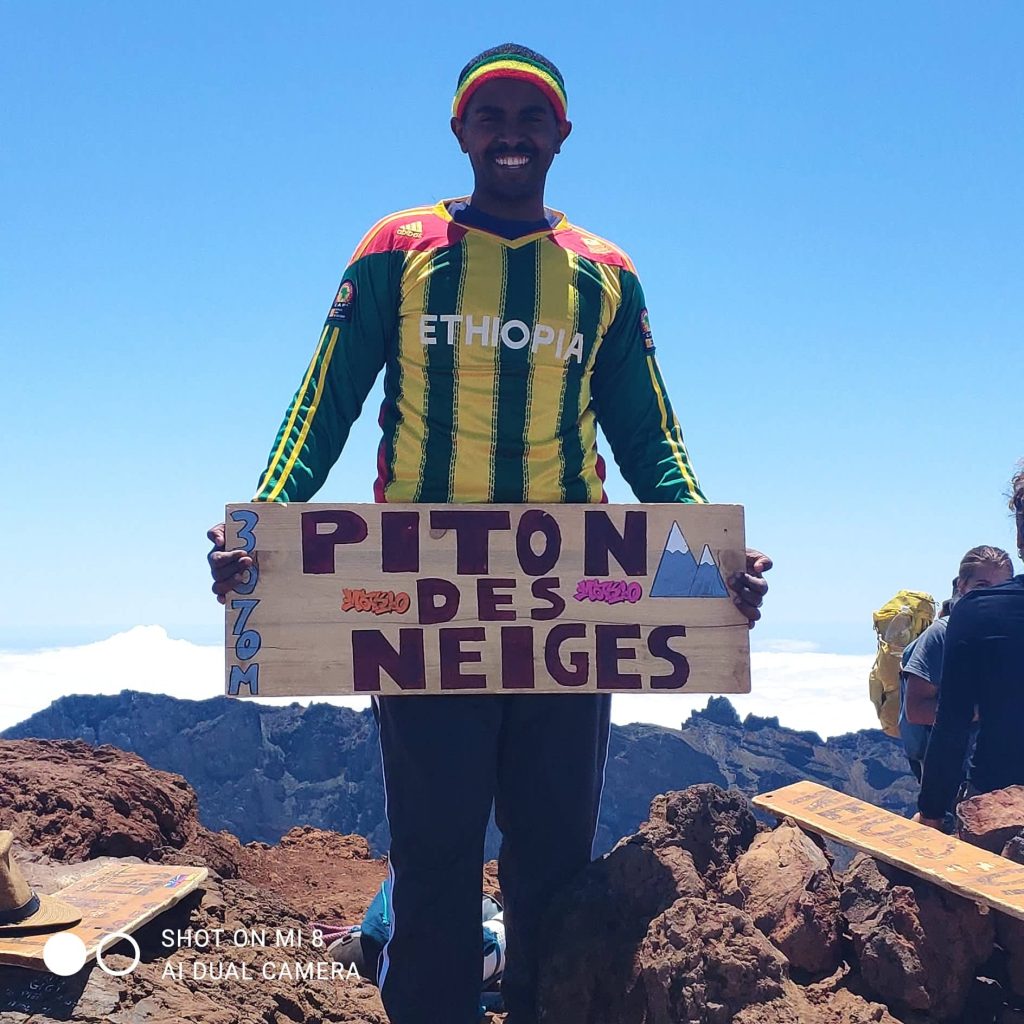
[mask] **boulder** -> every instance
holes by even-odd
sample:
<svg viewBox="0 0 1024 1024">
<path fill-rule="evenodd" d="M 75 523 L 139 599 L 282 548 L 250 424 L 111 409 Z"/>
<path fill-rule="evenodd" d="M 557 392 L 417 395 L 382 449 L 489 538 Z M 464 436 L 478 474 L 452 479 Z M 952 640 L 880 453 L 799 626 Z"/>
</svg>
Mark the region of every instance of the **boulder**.
<svg viewBox="0 0 1024 1024">
<path fill-rule="evenodd" d="M 752 918 L 755 925 L 786 957 L 792 968 L 813 974 L 830 973 L 838 967 L 840 958 L 840 894 L 825 854 L 790 818 L 773 831 L 756 836 L 748 850 L 739 857 L 723 881 L 722 897 L 741 906 Z"/>
<path fill-rule="evenodd" d="M 639 976 L 636 983 L 641 992 L 645 1015 L 637 1019 L 652 1024 L 731 1024 L 742 1010 L 781 998 L 786 991 L 787 965 L 785 957 L 756 929 L 749 915 L 726 904 L 685 896 L 652 921 L 639 949 Z"/>
<path fill-rule="evenodd" d="M 1001 853 L 1008 843 L 1024 831 L 1024 786 L 1012 786 L 1004 789 L 978 795 L 960 802 L 957 808 L 958 836 L 965 841 L 994 853 Z"/>
<path fill-rule="evenodd" d="M 867 992 L 895 1010 L 925 1011 L 932 1020 L 957 1020 L 967 1001 L 977 970 L 990 956 L 994 943 L 993 916 L 984 908 L 920 879 L 859 853 L 841 880 L 841 908 L 847 920 L 857 966 Z"/>
<path fill-rule="evenodd" d="M 707 891 L 689 853 L 674 845 L 656 845 L 647 834 L 638 834 L 620 842 L 612 852 L 590 865 L 555 898 L 544 921 L 538 998 L 545 1021 L 572 1021 L 581 1024 L 617 1024 L 638 1018 L 642 1008 L 636 984 L 639 968 L 636 954 L 652 920 L 682 897 L 704 898 Z"/>
<path fill-rule="evenodd" d="M 737 856 L 746 850 L 762 828 L 755 819 L 750 803 L 742 794 L 735 790 L 726 791 L 713 784 L 701 784 L 654 798 L 652 802 L 648 821 L 641 826 L 637 835 L 644 835 L 656 847 L 678 847 L 687 851 L 698 871 L 714 884 L 723 876 Z"/>
</svg>

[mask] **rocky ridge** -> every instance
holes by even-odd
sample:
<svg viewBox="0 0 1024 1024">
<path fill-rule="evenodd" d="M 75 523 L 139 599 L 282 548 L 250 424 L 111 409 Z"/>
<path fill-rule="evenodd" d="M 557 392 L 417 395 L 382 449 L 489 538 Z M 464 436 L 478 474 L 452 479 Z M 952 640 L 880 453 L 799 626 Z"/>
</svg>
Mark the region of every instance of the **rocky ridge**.
<svg viewBox="0 0 1024 1024">
<path fill-rule="evenodd" d="M 655 797 L 644 822 L 558 894 L 546 918 L 540 1019 L 548 1024 L 845 1024 L 941 1021 L 1014 1024 L 1024 1020 L 1024 925 L 860 855 L 840 873 L 817 841 L 787 819 L 773 828 L 756 819 L 742 793 L 705 783 Z M 363 839 L 302 826 L 289 830 L 279 844 L 241 843 L 231 834 L 210 832 L 197 820 L 195 795 L 182 778 L 153 769 L 135 755 L 78 741 L 0 741 L 0 825 L 16 831 L 18 860 L 41 891 L 53 891 L 110 856 L 208 866 L 211 874 L 204 887 L 137 933 L 143 961 L 129 976 L 115 979 L 92 965 L 67 980 L 14 968 L 0 968 L 1 1024 L 194 1022 L 205 1024 L 387 1023 L 376 990 L 366 981 L 261 976 L 260 963 L 287 958 L 255 948 L 206 949 L 163 942 L 164 930 L 311 929 L 314 921 L 358 921 L 387 869 Z M 965 818 L 978 836 L 1024 835 L 1024 794 L 975 798 Z M 214 976 L 227 962 L 248 967 L 251 980 Z M 130 963 L 115 946 L 107 961 L 115 968 Z M 488 888 L 496 887 L 491 864 Z"/>
<path fill-rule="evenodd" d="M 366 838 L 374 855 L 388 848 L 377 731 L 372 714 L 326 704 L 280 708 L 221 697 L 198 702 L 126 691 L 117 696 L 68 696 L 0 735 L 4 738 L 80 739 L 138 753 L 152 766 L 184 776 L 199 796 L 199 818 L 210 830 L 228 830 L 245 842 L 275 843 L 296 822 Z M 749 716 L 742 722 L 727 698 L 716 697 L 675 730 L 652 725 L 613 726 L 595 851 L 602 854 L 641 824 L 655 795 L 704 782 L 737 788 L 749 796 L 806 778 L 899 813 L 910 813 L 917 794 L 900 745 L 876 729 L 827 740 L 780 726 L 777 719 Z M 488 857 L 496 857 L 499 838 L 492 822 L 486 847 Z"/>
</svg>

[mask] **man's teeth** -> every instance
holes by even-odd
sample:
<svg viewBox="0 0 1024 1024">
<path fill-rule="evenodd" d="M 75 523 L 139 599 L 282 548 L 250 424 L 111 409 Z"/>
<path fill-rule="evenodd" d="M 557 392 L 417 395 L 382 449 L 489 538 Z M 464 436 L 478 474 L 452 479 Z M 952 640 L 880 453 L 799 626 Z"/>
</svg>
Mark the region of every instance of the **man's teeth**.
<svg viewBox="0 0 1024 1024">
<path fill-rule="evenodd" d="M 529 161 L 530 157 L 522 155 L 514 156 L 499 156 L 495 158 L 497 163 L 501 166 L 505 167 L 516 168 L 525 166 Z"/>
</svg>

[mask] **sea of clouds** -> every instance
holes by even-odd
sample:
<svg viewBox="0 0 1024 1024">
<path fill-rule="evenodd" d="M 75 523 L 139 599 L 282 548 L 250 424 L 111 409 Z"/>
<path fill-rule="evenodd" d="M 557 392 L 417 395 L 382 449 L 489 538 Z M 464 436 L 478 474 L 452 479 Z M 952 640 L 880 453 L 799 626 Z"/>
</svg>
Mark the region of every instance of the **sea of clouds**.
<svg viewBox="0 0 1024 1024">
<path fill-rule="evenodd" d="M 140 626 L 100 641 L 83 645 L 25 652 L 0 652 L 0 731 L 22 721 L 60 697 L 71 694 L 116 694 L 125 689 L 203 700 L 223 693 L 224 656 L 222 647 L 171 638 L 161 626 Z M 824 737 L 878 726 L 867 692 L 867 677 L 874 655 L 844 655 L 818 652 L 810 644 L 785 642 L 752 652 L 752 693 L 728 696 L 740 715 L 777 716 L 781 724 L 796 729 L 813 731 Z M 693 710 L 705 707 L 708 695 L 616 695 L 613 701 L 613 721 L 619 724 L 643 722 L 678 728 Z M 368 698 L 322 697 L 315 700 L 358 708 L 368 707 Z M 267 698 L 265 704 L 289 704 L 298 698 Z"/>
</svg>

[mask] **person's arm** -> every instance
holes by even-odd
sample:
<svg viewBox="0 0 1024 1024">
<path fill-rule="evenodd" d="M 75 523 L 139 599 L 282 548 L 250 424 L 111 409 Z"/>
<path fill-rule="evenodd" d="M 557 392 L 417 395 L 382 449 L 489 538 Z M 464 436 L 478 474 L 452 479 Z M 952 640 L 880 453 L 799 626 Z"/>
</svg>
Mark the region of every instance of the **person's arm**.
<svg viewBox="0 0 1024 1024">
<path fill-rule="evenodd" d="M 905 715 L 908 722 L 915 725 L 929 726 L 934 725 L 939 689 L 920 676 L 910 673 L 905 673 L 906 686 L 905 697 Z"/>
<path fill-rule="evenodd" d="M 595 415 L 611 446 L 617 464 L 639 501 L 707 503 L 692 467 L 680 427 L 655 358 L 655 348 L 642 288 L 635 274 L 624 268 L 620 273 L 621 301 L 596 356 L 591 385 Z M 772 568 L 772 559 L 757 550 L 746 550 L 746 570 L 728 579 L 737 608 L 753 623 L 760 618 L 760 607 L 768 588 L 762 574 Z"/>
<path fill-rule="evenodd" d="M 362 405 L 384 363 L 386 347 L 397 325 L 398 288 L 402 253 L 383 252 L 364 256 L 348 266 L 307 370 L 287 410 L 272 447 L 266 469 L 260 479 L 254 501 L 307 501 L 318 491 L 341 452 Z"/>
<path fill-rule="evenodd" d="M 938 697 L 938 685 L 941 679 L 944 651 L 946 622 L 939 621 L 931 625 L 905 650 L 900 669 L 906 682 L 904 698 L 906 719 L 910 724 L 930 726 L 934 724 Z"/>
<path fill-rule="evenodd" d="M 598 349 L 591 382 L 594 411 L 624 478 L 640 502 L 707 502 L 689 460 L 681 429 L 666 391 L 655 357 L 655 350 L 640 282 L 630 270 L 620 271 L 621 299 L 618 309 Z"/>
<path fill-rule="evenodd" d="M 963 767 L 976 701 L 972 664 L 975 624 L 974 608 L 970 602 L 961 601 L 951 614 L 945 637 L 940 692 L 935 724 L 928 744 L 918 805 L 921 818 L 926 824 L 940 821 L 950 807 L 963 777 Z"/>
<path fill-rule="evenodd" d="M 253 501 L 304 501 L 315 495 L 338 457 L 385 358 L 388 343 L 396 325 L 402 253 L 382 252 L 355 258 L 345 271 L 310 364 L 286 412 Z M 219 523 L 206 533 L 213 546 L 207 556 L 213 582 L 212 589 L 221 604 L 237 584 L 244 582 L 254 559 L 240 549 L 225 551 L 225 524 Z"/>
</svg>

